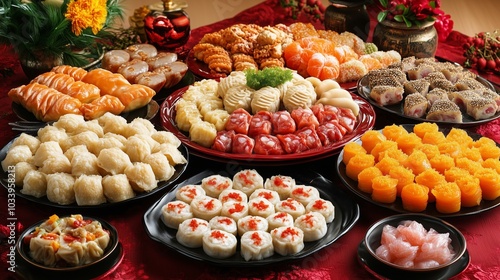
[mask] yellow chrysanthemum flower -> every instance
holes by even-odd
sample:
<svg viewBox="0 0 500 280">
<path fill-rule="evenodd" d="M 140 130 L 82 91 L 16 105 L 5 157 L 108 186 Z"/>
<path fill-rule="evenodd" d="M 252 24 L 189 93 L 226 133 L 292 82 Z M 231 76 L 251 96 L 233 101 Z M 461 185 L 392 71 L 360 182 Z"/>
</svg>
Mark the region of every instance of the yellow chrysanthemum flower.
<svg viewBox="0 0 500 280">
<path fill-rule="evenodd" d="M 93 34 L 97 34 L 103 27 L 106 21 L 107 15 L 107 5 L 106 7 L 107 0 L 71 0 L 67 7 L 67 11 L 65 17 L 71 22 L 72 28 L 72 32 L 77 36 L 81 34 L 83 30 L 90 27 L 92 30 Z"/>
</svg>

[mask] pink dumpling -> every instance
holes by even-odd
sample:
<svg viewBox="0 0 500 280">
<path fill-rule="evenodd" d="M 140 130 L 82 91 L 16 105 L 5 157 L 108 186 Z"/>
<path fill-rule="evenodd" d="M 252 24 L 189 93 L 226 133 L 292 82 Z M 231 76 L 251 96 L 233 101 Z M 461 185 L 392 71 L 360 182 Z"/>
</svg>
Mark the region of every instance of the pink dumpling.
<svg viewBox="0 0 500 280">
<path fill-rule="evenodd" d="M 383 245 L 380 245 L 376 250 L 375 252 L 378 257 L 389 262 L 391 261 L 390 258 L 391 257 L 388 249 L 387 246 Z"/>
<path fill-rule="evenodd" d="M 382 234 L 381 237 L 381 244 L 386 245 L 392 243 L 396 238 L 396 228 L 390 225 L 385 225 L 383 228 Z"/>
<path fill-rule="evenodd" d="M 391 255 L 391 259 L 396 260 L 413 260 L 417 254 L 419 247 L 417 246 L 413 246 L 409 243 L 401 240 L 402 239 L 396 239 L 391 243 L 387 245 L 389 249 Z"/>
<path fill-rule="evenodd" d="M 400 234 L 402 239 L 408 242 L 412 245 L 414 246 L 418 246 L 422 245 L 425 241 L 427 231 L 423 226 L 423 225 L 417 222 L 413 221 L 412 221 L 399 226 L 397 228 L 398 233 Z"/>
</svg>

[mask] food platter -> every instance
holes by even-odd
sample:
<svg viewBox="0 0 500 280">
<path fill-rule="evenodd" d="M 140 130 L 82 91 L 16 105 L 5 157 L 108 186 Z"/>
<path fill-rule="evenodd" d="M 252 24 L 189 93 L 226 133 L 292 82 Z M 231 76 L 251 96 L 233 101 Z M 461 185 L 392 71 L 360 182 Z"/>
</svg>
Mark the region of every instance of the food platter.
<svg viewBox="0 0 500 280">
<path fill-rule="evenodd" d="M 355 102 L 359 105 L 360 109 L 356 125 L 351 133 L 347 134 L 339 141 L 327 146 L 294 154 L 276 155 L 261 155 L 255 154 L 249 155 L 225 153 L 210 149 L 193 142 L 189 138 L 187 134 L 179 130 L 175 122 L 176 111 L 175 106 L 177 102 L 182 96 L 187 89 L 187 86 L 173 93 L 165 99 L 160 108 L 160 116 L 163 127 L 167 130 L 175 134 L 188 148 L 191 153 L 197 156 L 221 162 L 234 161 L 245 163 L 269 164 L 271 163 L 290 164 L 315 160 L 330 156 L 339 152 L 346 143 L 357 140 L 364 132 L 372 128 L 375 123 L 375 113 L 372 106 L 366 101 L 355 94 L 351 94 Z"/>
<path fill-rule="evenodd" d="M 306 184 L 315 187 L 319 190 L 321 198 L 331 201 L 335 207 L 335 219 L 328 226 L 326 236 L 317 241 L 309 242 L 305 242 L 305 248 L 300 252 L 294 255 L 286 256 L 275 254 L 271 257 L 256 261 L 245 261 L 240 255 L 238 248 L 236 254 L 226 259 L 218 259 L 210 257 L 203 252 L 203 249 L 199 248 L 194 249 L 185 247 L 176 240 L 176 230 L 166 227 L 161 219 L 161 210 L 163 205 L 176 199 L 175 194 L 177 189 L 188 184 L 199 184 L 202 179 L 213 174 L 224 174 L 224 172 L 218 172 L 207 170 L 196 175 L 177 185 L 149 208 L 144 215 L 144 222 L 146 231 L 150 238 L 188 257 L 196 260 L 203 261 L 216 265 L 226 267 L 252 267 L 272 264 L 284 261 L 300 259 L 312 254 L 330 245 L 350 230 L 359 218 L 359 206 L 343 191 L 331 182 L 320 175 L 312 171 L 301 172 L 301 174 L 289 174 L 299 183 Z M 263 177 L 276 174 L 265 174 L 267 171 L 259 171 Z"/>
<path fill-rule="evenodd" d="M 124 117 L 129 122 L 136 118 L 142 118 L 150 120 L 155 117 L 158 112 L 159 108 L 159 104 L 155 100 L 151 100 L 147 105 L 132 111 L 120 114 L 120 116 Z M 13 102 L 12 105 L 12 109 L 15 115 L 20 119 L 24 121 L 37 122 L 44 123 L 37 119 L 34 114 L 30 112 L 20 104 Z"/>
<path fill-rule="evenodd" d="M 348 177 L 346 173 L 346 165 L 342 162 L 344 151 L 341 151 L 338 157 L 336 166 L 337 172 L 341 180 L 347 188 L 359 197 L 369 202 L 384 208 L 392 210 L 399 213 L 411 213 L 404 209 L 400 198 L 398 197 L 394 203 L 382 203 L 374 201 L 369 193 L 362 192 L 357 186 L 357 182 Z M 452 217 L 472 215 L 480 213 L 494 208 L 500 205 L 500 196 L 494 200 L 485 200 L 483 199 L 479 205 L 474 207 L 462 207 L 458 212 L 450 214 L 444 214 L 437 211 L 434 204 L 429 204 L 427 208 L 421 213 L 430 215 L 436 217 Z M 467 133 L 475 140 L 479 139 L 481 135 L 471 132 Z M 401 125 L 408 131 L 412 131 L 414 125 L 404 124 L 406 125 Z M 446 134 L 452 128 L 440 128 L 440 131 Z M 357 141 L 361 144 L 360 140 Z"/>
<path fill-rule="evenodd" d="M 61 205 L 51 201 L 45 196 L 39 198 L 29 195 L 23 194 L 20 187 L 15 187 L 15 193 L 16 197 L 20 197 L 40 205 L 44 205 L 64 209 L 95 209 L 115 207 L 121 206 L 143 199 L 163 190 L 173 184 L 185 171 L 189 162 L 189 155 L 186 147 L 181 144 L 178 149 L 187 161 L 187 163 L 174 166 L 175 171 L 172 177 L 168 180 L 159 182 L 156 188 L 148 192 L 138 193 L 132 198 L 118 202 L 112 203 L 108 202 L 96 205 L 78 205 L 75 203 L 67 205 Z M 0 184 L 8 190 L 12 189 L 12 174 L 2 170 L 0 177 Z M 0 150 L 0 161 L 4 160 L 10 147 L 16 138 L 15 138 Z"/>
<path fill-rule="evenodd" d="M 358 81 L 357 86 L 357 91 L 359 95 L 376 107 L 383 110 L 403 118 L 420 121 L 426 121 L 425 117 L 422 118 L 405 115 L 403 110 L 404 100 L 397 104 L 384 106 L 378 104 L 375 100 L 370 97 L 370 89 L 368 85 L 368 77 L 369 76 L 365 75 Z M 470 116 L 462 108 L 462 113 L 463 123 L 452 123 L 444 121 L 432 121 L 434 122 L 444 124 L 452 124 L 456 126 L 468 126 L 477 125 L 491 121 L 500 117 L 500 112 L 497 112 L 493 117 L 486 119 L 480 120 L 476 120 Z M 495 91 L 494 87 L 489 81 L 479 76 L 476 79 L 488 88 Z"/>
</svg>

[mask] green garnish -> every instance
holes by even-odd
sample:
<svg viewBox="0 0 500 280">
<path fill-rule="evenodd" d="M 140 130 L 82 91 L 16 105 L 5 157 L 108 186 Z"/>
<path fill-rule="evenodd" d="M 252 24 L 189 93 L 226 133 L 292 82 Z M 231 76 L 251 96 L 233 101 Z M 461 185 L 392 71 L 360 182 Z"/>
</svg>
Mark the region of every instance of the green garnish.
<svg viewBox="0 0 500 280">
<path fill-rule="evenodd" d="M 249 69 L 245 71 L 246 78 L 247 82 L 247 86 L 253 89 L 257 90 L 267 86 L 276 87 L 288 81 L 292 80 L 293 76 L 292 70 L 279 67 L 269 67 L 271 68 L 266 68 L 262 70 Z"/>
</svg>

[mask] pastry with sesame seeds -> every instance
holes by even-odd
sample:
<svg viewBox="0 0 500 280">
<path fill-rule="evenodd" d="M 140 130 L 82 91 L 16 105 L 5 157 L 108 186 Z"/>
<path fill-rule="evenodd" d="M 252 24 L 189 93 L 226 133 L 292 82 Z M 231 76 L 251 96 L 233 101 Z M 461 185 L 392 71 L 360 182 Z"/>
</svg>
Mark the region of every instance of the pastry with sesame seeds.
<svg viewBox="0 0 500 280">
<path fill-rule="evenodd" d="M 428 93 L 430 84 L 427 80 L 423 79 L 418 79 L 420 80 L 411 80 L 404 83 L 403 86 L 406 94 L 418 93 L 425 96 Z"/>
<path fill-rule="evenodd" d="M 449 100 L 436 100 L 430 108 L 428 113 L 425 119 L 432 121 L 441 121 L 453 123 L 462 123 L 462 114 L 459 107 L 456 104 Z"/>
<path fill-rule="evenodd" d="M 422 95 L 418 93 L 412 93 L 405 98 L 404 103 L 403 111 L 405 116 L 415 117 L 419 118 L 424 116 L 426 114 L 428 106 L 428 100 Z"/>
<path fill-rule="evenodd" d="M 474 118 L 476 120 L 480 120 L 489 118 L 494 116 L 498 109 L 498 106 L 495 101 L 490 99 L 490 100 L 483 98 L 477 98 L 468 102 L 466 109 L 467 114 Z"/>
<path fill-rule="evenodd" d="M 473 78 L 467 77 L 459 79 L 455 84 L 455 87 L 459 90 L 481 89 L 482 89 L 486 88 L 486 86 L 477 80 Z"/>
<path fill-rule="evenodd" d="M 396 104 L 403 100 L 403 96 L 404 90 L 402 86 L 397 87 L 389 86 L 376 86 L 370 90 L 370 97 L 376 101 L 378 105 L 384 106 L 389 105 Z"/>
<path fill-rule="evenodd" d="M 435 89 L 430 90 L 425 96 L 428 101 L 430 106 L 437 100 L 448 100 L 448 92 L 444 90 L 439 88 L 435 88 Z"/>
</svg>

